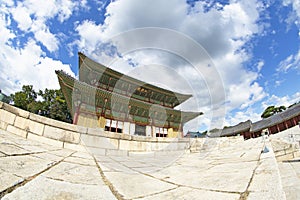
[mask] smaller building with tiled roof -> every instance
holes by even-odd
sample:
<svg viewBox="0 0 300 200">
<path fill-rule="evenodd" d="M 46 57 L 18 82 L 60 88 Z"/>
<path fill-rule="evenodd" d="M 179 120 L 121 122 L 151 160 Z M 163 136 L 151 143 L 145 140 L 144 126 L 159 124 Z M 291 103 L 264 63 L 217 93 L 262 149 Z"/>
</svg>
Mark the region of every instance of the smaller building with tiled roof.
<svg viewBox="0 0 300 200">
<path fill-rule="evenodd" d="M 295 126 L 299 125 L 300 129 L 300 103 L 299 103 L 292 106 L 286 110 L 266 118 L 253 123 L 249 120 L 238 124 L 234 126 L 228 127 L 221 129 L 216 129 L 209 131 L 209 136 L 212 137 L 235 136 L 238 135 L 243 135 L 245 139 L 253 138 L 261 136 L 263 131 L 267 131 L 267 134 L 275 134 Z"/>
</svg>

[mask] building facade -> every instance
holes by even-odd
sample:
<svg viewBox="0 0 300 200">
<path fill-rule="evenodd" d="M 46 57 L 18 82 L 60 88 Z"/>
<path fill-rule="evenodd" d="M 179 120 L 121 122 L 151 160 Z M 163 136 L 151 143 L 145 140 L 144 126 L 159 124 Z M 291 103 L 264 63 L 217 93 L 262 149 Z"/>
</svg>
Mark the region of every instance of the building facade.
<svg viewBox="0 0 300 200">
<path fill-rule="evenodd" d="M 108 131 L 134 135 L 138 135 L 154 137 L 183 137 L 183 125 L 188 121 L 202 114 L 201 112 L 182 112 L 173 108 L 190 98 L 193 95 L 181 94 L 152 85 L 123 74 L 94 61 L 83 54 L 79 52 L 79 81 L 61 71 L 56 71 L 61 88 L 73 117 L 73 123 L 78 125 L 95 128 L 99 128 Z"/>
<path fill-rule="evenodd" d="M 238 124 L 234 126 L 223 128 L 225 129 L 216 129 L 211 131 L 210 134 L 211 137 L 230 136 L 243 135 L 244 138 L 247 139 L 259 137 L 263 134 L 274 134 L 296 126 L 300 126 L 300 103 L 295 105 L 282 112 L 276 114 L 269 117 L 253 123 L 249 120 Z"/>
<path fill-rule="evenodd" d="M 1 101 L 5 103 L 9 103 L 10 101 L 10 97 L 6 95 L 3 93 L 2 92 L 0 89 L 0 101 Z"/>
</svg>

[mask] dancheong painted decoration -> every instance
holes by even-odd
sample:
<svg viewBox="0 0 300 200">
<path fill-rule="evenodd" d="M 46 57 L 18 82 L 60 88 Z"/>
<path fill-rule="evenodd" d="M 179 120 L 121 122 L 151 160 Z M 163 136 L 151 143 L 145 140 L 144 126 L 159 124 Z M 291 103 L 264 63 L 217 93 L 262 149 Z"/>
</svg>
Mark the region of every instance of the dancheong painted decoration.
<svg viewBox="0 0 300 200">
<path fill-rule="evenodd" d="M 79 81 L 62 71 L 56 71 L 62 91 L 65 97 L 73 118 L 73 123 L 82 126 L 102 129 L 106 131 L 154 137 L 182 137 L 183 133 L 183 124 L 202 114 L 202 112 L 182 112 L 173 108 L 190 98 L 193 95 L 181 94 L 155 86 L 136 79 L 111 69 L 94 61 L 83 54 L 79 52 Z"/>
</svg>

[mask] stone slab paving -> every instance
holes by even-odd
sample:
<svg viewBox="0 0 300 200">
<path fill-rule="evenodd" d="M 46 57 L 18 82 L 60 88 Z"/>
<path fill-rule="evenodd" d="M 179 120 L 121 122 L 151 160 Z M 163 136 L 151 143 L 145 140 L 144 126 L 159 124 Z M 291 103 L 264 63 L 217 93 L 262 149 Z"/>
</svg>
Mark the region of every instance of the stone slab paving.
<svg viewBox="0 0 300 200">
<path fill-rule="evenodd" d="M 169 153 L 165 152 L 148 154 L 139 153 L 129 154 L 132 156 L 104 156 L 86 147 L 86 152 L 82 152 L 54 147 L 50 145 L 24 139 L 0 130 L 0 198 L 7 200 L 20 199 L 35 199 L 39 200 L 60 199 L 109 199 L 190 199 L 234 199 L 238 200 L 253 199 L 286 199 L 285 194 L 289 194 L 288 187 L 291 179 L 298 186 L 289 191 L 293 194 L 293 190 L 298 190 L 300 169 L 299 162 L 277 163 L 269 143 L 267 145 L 270 151 L 266 153 L 261 153 L 264 144 L 260 138 L 243 141 L 217 148 L 215 142 L 211 141 L 206 142 L 205 149 L 200 149 L 195 153 Z M 280 175 L 281 171 L 290 171 L 284 176 Z"/>
<path fill-rule="evenodd" d="M 285 191 L 286 197 L 287 200 L 299 200 L 300 198 L 300 158 L 297 158 L 292 160 L 280 162 L 278 164 L 281 175 L 281 179 L 284 191 Z"/>
<path fill-rule="evenodd" d="M 192 200 L 200 200 L 198 199 L 205 200 L 219 199 L 222 200 L 239 200 L 240 196 L 239 194 L 234 194 L 219 192 L 205 190 L 197 189 L 186 187 L 178 187 L 178 188 L 161 193 L 157 194 L 148 197 L 140 198 L 137 199 L 141 200 L 160 200 L 165 199 Z"/>
<path fill-rule="evenodd" d="M 67 200 L 80 199 L 97 199 L 117 199 L 111 191 L 109 187 L 104 182 L 97 166 L 95 163 L 94 158 L 87 153 L 80 152 L 54 147 L 44 144 L 23 139 L 17 136 L 9 134 L 0 130 L 0 151 L 4 156 L 0 157 L 0 199 L 8 200 L 13 199 L 34 199 L 38 200 L 61 199 Z"/>
<path fill-rule="evenodd" d="M 250 200 L 263 199 L 278 199 L 282 200 L 286 199 L 285 194 L 283 190 L 280 173 L 279 171 L 277 162 L 275 156 L 273 152 L 271 143 L 267 141 L 266 146 L 269 152 L 261 154 L 261 157 L 256 168 L 252 178 L 251 183 L 248 189 L 249 193 L 248 199 Z"/>
<path fill-rule="evenodd" d="M 8 195 L 4 196 L 3 200 L 51 200 L 79 200 L 83 199 L 90 200 L 104 200 L 115 199 L 114 195 L 110 192 L 109 188 L 105 185 L 93 185 L 79 184 L 71 183 L 67 181 L 55 180 L 56 179 L 47 178 L 43 176 L 39 176 L 22 187 L 18 188 Z"/>
<path fill-rule="evenodd" d="M 154 194 L 155 193 L 159 193 L 173 189 L 177 187 L 176 185 L 168 183 L 152 177 L 138 173 L 128 172 L 106 172 L 105 175 L 108 179 L 114 186 L 121 195 L 126 199 L 130 199 L 142 197 Z"/>
</svg>

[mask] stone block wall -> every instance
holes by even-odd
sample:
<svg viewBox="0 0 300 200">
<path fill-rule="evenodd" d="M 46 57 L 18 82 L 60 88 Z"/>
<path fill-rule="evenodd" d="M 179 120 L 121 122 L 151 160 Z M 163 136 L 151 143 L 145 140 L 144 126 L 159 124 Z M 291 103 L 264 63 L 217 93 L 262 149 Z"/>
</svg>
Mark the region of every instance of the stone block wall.
<svg viewBox="0 0 300 200">
<path fill-rule="evenodd" d="M 179 140 L 175 138 L 155 138 L 108 132 L 100 128 L 89 128 L 66 123 L 41 116 L 23 110 L 2 102 L 0 102 L 0 129 L 1 129 L 28 139 L 34 140 L 59 147 L 85 151 L 90 151 L 100 155 L 127 155 L 131 152 L 141 152 L 164 151 L 183 151 L 189 148 L 190 139 L 183 139 Z"/>
<path fill-rule="evenodd" d="M 140 136 L 118 133 L 114 133 L 106 131 L 102 128 L 89 128 L 66 123 L 41 116 L 23 110 L 2 102 L 0 102 L 0 129 L 1 129 L 28 139 L 37 141 L 63 148 L 73 149 L 79 151 L 86 151 L 91 152 L 97 155 L 129 155 L 139 153 L 163 152 L 168 153 L 189 150 L 196 139 L 191 138 L 160 138 Z M 226 145 L 229 145 L 228 139 L 219 138 L 217 142 L 219 147 Z M 197 139 L 198 140 L 204 140 L 197 143 L 203 144 L 206 138 Z"/>
<path fill-rule="evenodd" d="M 277 161 L 285 161 L 290 160 L 296 158 L 300 156 L 300 128 L 299 126 L 295 126 L 293 127 L 285 130 L 279 133 L 270 135 L 270 138 L 271 142 L 274 152 Z"/>
<path fill-rule="evenodd" d="M 290 143 L 280 139 L 271 139 L 271 142 L 274 153 L 277 160 L 278 161 L 286 161 L 291 160 L 300 156 L 299 145 L 300 144 L 294 143 Z"/>
</svg>

